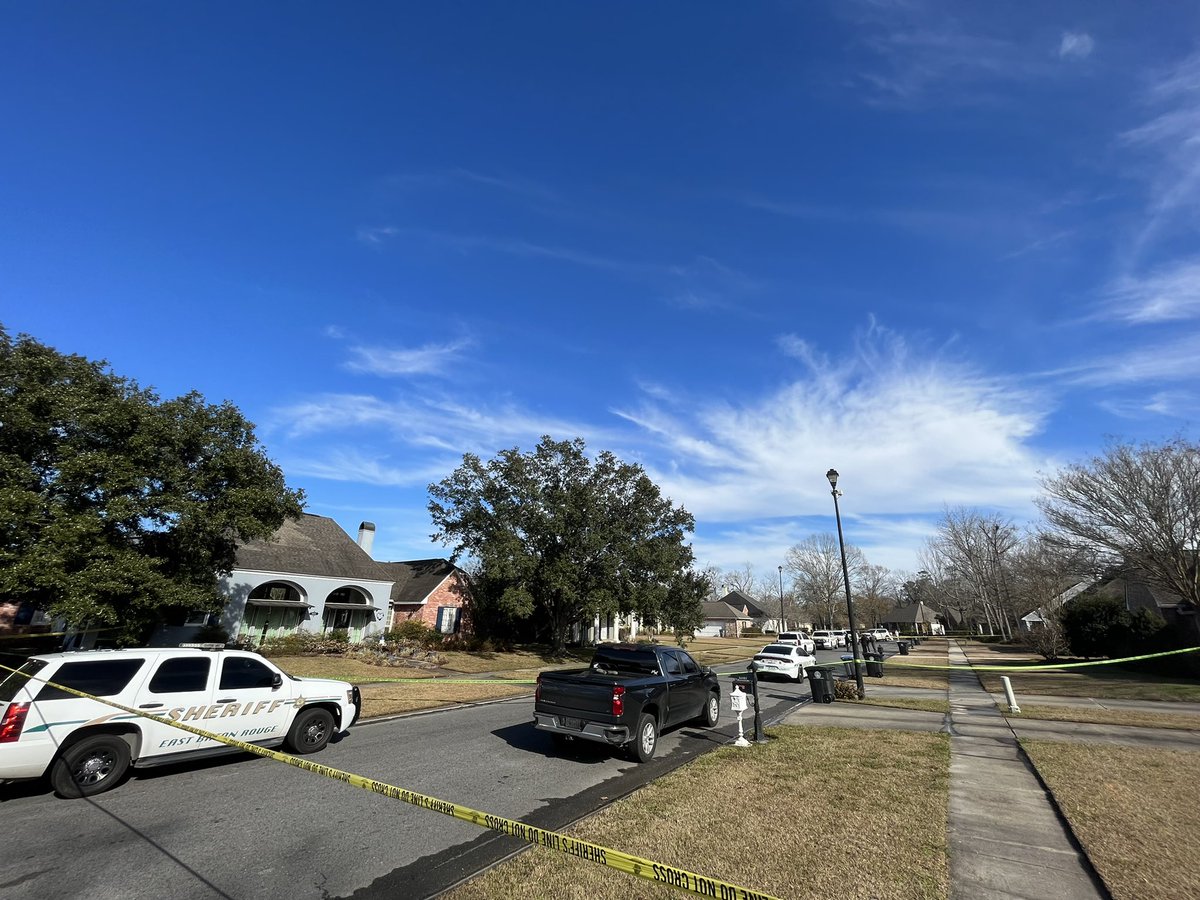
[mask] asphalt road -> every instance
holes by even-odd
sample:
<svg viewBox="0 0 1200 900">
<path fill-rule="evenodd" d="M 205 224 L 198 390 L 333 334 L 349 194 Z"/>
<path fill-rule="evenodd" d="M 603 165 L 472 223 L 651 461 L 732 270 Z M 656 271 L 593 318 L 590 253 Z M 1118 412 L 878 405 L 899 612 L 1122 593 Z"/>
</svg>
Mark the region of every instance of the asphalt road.
<svg viewBox="0 0 1200 900">
<path fill-rule="evenodd" d="M 162 767 L 135 774 L 115 790 L 90 799 L 59 801 L 43 782 L 0 786 L 0 894 L 8 900 L 212 898 L 415 898 L 431 896 L 523 846 L 514 839 L 269 760 L 236 755 L 213 763 Z M 714 731 L 685 725 L 663 734 L 656 759 L 643 766 L 586 743 L 565 756 L 556 753 L 548 736 L 532 729 L 532 697 L 357 725 L 349 735 L 313 758 L 319 762 L 452 802 L 548 828 L 562 827 L 736 736 L 736 724 L 728 710 L 728 680 L 723 680 L 722 722 Z M 777 718 L 809 698 L 808 686 L 768 681 L 759 692 L 765 721 Z M 821 662 L 838 657 L 822 651 Z"/>
</svg>

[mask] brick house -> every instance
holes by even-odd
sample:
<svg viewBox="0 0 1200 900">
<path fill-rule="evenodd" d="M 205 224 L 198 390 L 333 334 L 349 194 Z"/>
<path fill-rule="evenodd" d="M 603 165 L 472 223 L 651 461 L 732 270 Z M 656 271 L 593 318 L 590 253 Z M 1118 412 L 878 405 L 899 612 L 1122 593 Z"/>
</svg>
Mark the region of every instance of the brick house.
<svg viewBox="0 0 1200 900">
<path fill-rule="evenodd" d="M 411 561 L 383 563 L 379 564 L 394 580 L 390 595 L 389 628 L 394 628 L 406 621 L 417 620 L 445 634 L 472 632 L 467 601 L 469 584 L 465 572 L 443 558 Z"/>
</svg>

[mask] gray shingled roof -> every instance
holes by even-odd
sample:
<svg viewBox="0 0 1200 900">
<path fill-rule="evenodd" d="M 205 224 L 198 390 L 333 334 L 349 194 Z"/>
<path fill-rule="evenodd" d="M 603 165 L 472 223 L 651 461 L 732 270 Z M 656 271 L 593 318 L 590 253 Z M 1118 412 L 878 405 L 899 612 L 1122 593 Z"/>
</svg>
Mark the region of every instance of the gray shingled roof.
<svg viewBox="0 0 1200 900">
<path fill-rule="evenodd" d="M 390 581 L 394 577 L 380 563 L 376 562 L 332 519 L 312 514 L 303 514 L 300 519 L 288 519 L 270 539 L 253 541 L 238 547 L 235 567 L 241 569 L 331 577 L 350 581 L 359 580 Z"/>
<path fill-rule="evenodd" d="M 886 623 L 933 623 L 937 621 L 937 613 L 922 602 L 906 606 L 896 607 L 889 611 L 881 620 Z"/>
<path fill-rule="evenodd" d="M 422 560 L 382 563 L 378 564 L 388 573 L 388 578 L 395 581 L 391 594 L 391 601 L 398 604 L 414 604 L 423 602 L 445 577 L 458 569 L 446 559 L 426 559 Z"/>
<path fill-rule="evenodd" d="M 749 616 L 745 615 L 739 610 L 722 601 L 711 601 L 702 603 L 704 619 L 709 620 L 750 620 Z"/>
<path fill-rule="evenodd" d="M 739 610 L 744 606 L 746 610 L 746 614 L 752 618 L 769 618 L 770 614 L 761 608 L 754 599 L 739 589 L 734 589 L 717 601 L 726 603 L 735 610 Z"/>
</svg>

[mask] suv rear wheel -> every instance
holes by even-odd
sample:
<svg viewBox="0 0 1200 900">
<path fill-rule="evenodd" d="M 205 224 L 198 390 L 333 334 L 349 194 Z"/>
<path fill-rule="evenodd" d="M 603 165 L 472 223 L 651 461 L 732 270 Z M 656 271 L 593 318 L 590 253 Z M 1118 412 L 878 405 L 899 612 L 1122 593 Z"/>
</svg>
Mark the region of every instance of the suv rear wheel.
<svg viewBox="0 0 1200 900">
<path fill-rule="evenodd" d="M 65 798 L 77 798 L 91 796 L 109 790 L 117 785 L 128 771 L 130 763 L 130 748 L 121 737 L 107 733 L 84 738 L 73 744 L 61 753 L 51 766 L 50 779 L 55 792 Z"/>
</svg>

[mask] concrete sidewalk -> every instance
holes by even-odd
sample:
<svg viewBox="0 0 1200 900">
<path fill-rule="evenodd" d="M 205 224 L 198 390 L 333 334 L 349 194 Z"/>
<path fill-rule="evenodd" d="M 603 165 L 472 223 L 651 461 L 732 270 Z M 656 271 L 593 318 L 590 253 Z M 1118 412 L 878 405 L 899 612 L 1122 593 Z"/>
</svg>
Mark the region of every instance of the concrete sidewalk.
<svg viewBox="0 0 1200 900">
<path fill-rule="evenodd" d="M 985 691 L 957 642 L 951 642 L 949 653 L 951 666 L 948 693 L 950 711 L 948 730 L 951 736 L 949 823 L 951 897 L 961 900 L 1055 896 L 1064 900 L 1103 898 L 1108 896 L 1022 751 L 990 694 Z"/>
<path fill-rule="evenodd" d="M 950 711 L 946 714 L 847 703 L 811 704 L 786 717 L 786 724 L 823 724 L 858 728 L 942 731 L 950 735 L 951 752 L 948 833 L 950 848 L 951 899 L 956 900 L 1013 900 L 1054 896 L 1063 900 L 1095 900 L 1109 897 L 1019 746 L 1017 736 L 997 709 L 995 700 L 983 688 L 957 643 L 950 643 L 951 670 L 948 691 L 868 686 L 870 696 L 948 698 Z M 1096 739 L 1100 736 L 1087 733 L 1090 728 L 1109 729 L 1116 726 L 1082 726 L 1077 723 L 1037 722 L 1048 727 L 1036 736 L 1057 739 Z M 1164 730 L 1120 728 L 1125 731 Z"/>
</svg>

